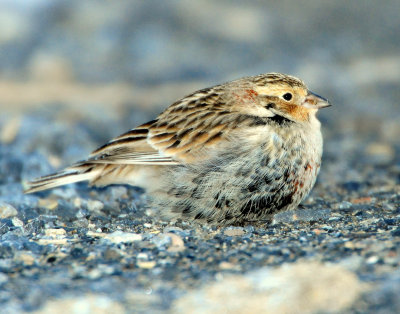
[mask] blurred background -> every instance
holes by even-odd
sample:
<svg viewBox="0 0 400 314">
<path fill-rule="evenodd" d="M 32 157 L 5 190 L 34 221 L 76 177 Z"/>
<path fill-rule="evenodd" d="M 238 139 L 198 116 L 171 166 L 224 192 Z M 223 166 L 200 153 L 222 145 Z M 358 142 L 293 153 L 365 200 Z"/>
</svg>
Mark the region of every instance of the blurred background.
<svg viewBox="0 0 400 314">
<path fill-rule="evenodd" d="M 0 0 L 0 141 L 10 154 L 26 154 L 25 163 L 34 154 L 45 156 L 51 167 L 56 168 L 82 158 L 97 146 L 117 135 L 153 117 L 177 99 L 197 89 L 244 76 L 274 71 L 291 74 L 302 78 L 313 91 L 328 98 L 334 106 L 320 112 L 326 145 L 325 163 L 321 181 L 326 178 L 327 185 L 350 181 L 363 181 L 369 174 L 366 168 L 380 166 L 396 182 L 400 181 L 399 169 L 400 28 L 400 1 L 315 1 L 278 0 L 274 1 L 170 1 L 18 0 Z"/>
</svg>

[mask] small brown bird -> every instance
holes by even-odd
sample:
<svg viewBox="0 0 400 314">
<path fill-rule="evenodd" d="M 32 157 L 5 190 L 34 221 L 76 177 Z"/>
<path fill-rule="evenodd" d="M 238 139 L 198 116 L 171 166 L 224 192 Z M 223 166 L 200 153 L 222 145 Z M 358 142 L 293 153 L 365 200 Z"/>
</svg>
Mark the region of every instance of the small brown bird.
<svg viewBox="0 0 400 314">
<path fill-rule="evenodd" d="M 271 219 L 271 215 L 283 210 L 294 209 L 307 196 L 314 184 L 320 168 L 322 152 L 322 135 L 316 114 L 319 109 L 330 105 L 327 100 L 309 91 L 303 81 L 295 77 L 278 73 L 270 73 L 240 79 L 197 91 L 172 104 L 155 119 L 123 134 L 97 149 L 85 160 L 77 163 L 60 172 L 31 181 L 26 192 L 30 193 L 88 179 L 91 185 L 100 186 L 111 184 L 130 184 L 146 188 L 152 196 L 152 204 L 159 207 L 164 216 L 185 217 L 218 225 L 241 224 Z"/>
</svg>

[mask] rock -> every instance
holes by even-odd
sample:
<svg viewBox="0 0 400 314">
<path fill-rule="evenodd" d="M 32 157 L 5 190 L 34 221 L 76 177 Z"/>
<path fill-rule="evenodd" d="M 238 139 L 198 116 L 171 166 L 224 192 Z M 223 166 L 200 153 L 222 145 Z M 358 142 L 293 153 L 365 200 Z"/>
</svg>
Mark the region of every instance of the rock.
<svg viewBox="0 0 400 314">
<path fill-rule="evenodd" d="M 0 273 L 0 285 L 2 285 L 2 284 L 7 282 L 8 280 L 8 276 L 6 274 Z"/>
<path fill-rule="evenodd" d="M 11 205 L 7 203 L 1 202 L 0 203 L 0 218 L 2 219 L 12 217 L 17 215 L 18 213 L 17 209 L 15 208 Z"/>
<path fill-rule="evenodd" d="M 104 208 L 104 204 L 101 202 L 97 200 L 88 200 L 87 203 L 87 207 L 89 211 L 92 211 L 99 212 Z"/>
<path fill-rule="evenodd" d="M 37 243 L 41 245 L 51 245 L 49 244 L 56 245 L 64 245 L 68 243 L 68 240 L 66 239 L 48 239 L 42 238 L 38 240 L 37 239 Z"/>
<path fill-rule="evenodd" d="M 313 262 L 303 262 L 295 264 L 286 264 L 278 268 L 264 268 L 250 273 L 245 276 L 234 275 L 228 276 L 218 282 L 207 285 L 198 290 L 193 290 L 175 302 L 172 309 L 172 313 L 300 313 L 333 312 L 343 311 L 354 303 L 366 289 L 366 285 L 360 282 L 355 274 L 338 265 L 330 265 Z"/>
<path fill-rule="evenodd" d="M 114 243 L 129 243 L 142 240 L 142 235 L 138 234 L 125 232 L 119 231 L 115 231 L 115 232 L 108 234 L 105 235 L 104 238 L 105 239 L 110 241 Z"/>
<path fill-rule="evenodd" d="M 366 154 L 370 157 L 371 162 L 375 163 L 376 164 L 385 164 L 389 163 L 393 160 L 395 155 L 395 151 L 393 147 L 389 145 L 388 144 L 375 142 L 368 145 L 365 150 Z"/>
<path fill-rule="evenodd" d="M 146 269 L 151 269 L 155 267 L 156 265 L 156 261 L 152 261 L 138 260 L 136 264 L 139 268 Z"/>
<path fill-rule="evenodd" d="M 243 231 L 243 228 L 235 227 L 231 227 L 224 230 L 224 235 L 229 236 L 241 236 L 245 234 L 246 233 L 244 229 Z"/>
<path fill-rule="evenodd" d="M 78 313 L 82 314 L 97 313 L 106 313 L 121 314 L 125 313 L 124 307 L 119 303 L 113 300 L 108 297 L 103 295 L 87 294 L 88 295 L 65 298 L 57 300 L 53 300 L 49 301 L 40 309 L 35 313 L 42 314 L 50 314 L 57 313 L 61 314 Z"/>
<path fill-rule="evenodd" d="M 29 266 L 33 265 L 35 262 L 35 258 L 30 252 L 26 252 L 22 251 L 23 252 L 20 252 L 16 255 L 15 260 L 23 263 L 24 265 Z"/>
<path fill-rule="evenodd" d="M 240 271 L 241 267 L 239 265 L 223 261 L 219 265 L 219 269 L 224 270 L 231 270 Z"/>
<path fill-rule="evenodd" d="M 169 252 L 180 252 L 184 250 L 185 250 L 185 245 L 183 240 L 179 235 L 172 233 L 168 233 L 166 234 L 171 240 L 171 244 L 169 248 L 168 249 Z"/>
<path fill-rule="evenodd" d="M 149 260 L 149 258 L 148 254 L 144 253 L 140 253 L 136 256 L 137 262 L 136 260 L 136 265 L 140 268 L 147 269 L 151 269 L 155 267 L 156 265 L 156 261 L 152 260 Z"/>
<path fill-rule="evenodd" d="M 14 226 L 17 227 L 23 227 L 24 225 L 23 221 L 22 221 L 17 217 L 13 217 L 11 220 Z"/>
<path fill-rule="evenodd" d="M 38 204 L 39 207 L 43 207 L 49 210 L 53 210 L 57 209 L 58 205 L 58 201 L 55 199 L 39 199 Z"/>
<path fill-rule="evenodd" d="M 121 259 L 123 255 L 123 251 L 115 249 L 116 248 L 108 248 L 104 253 L 104 258 L 107 260 L 117 260 Z"/>
<path fill-rule="evenodd" d="M 354 204 L 368 204 L 374 201 L 374 198 L 370 197 L 366 196 L 368 197 L 362 197 L 354 199 L 351 200 L 351 203 Z"/>
<path fill-rule="evenodd" d="M 45 235 L 54 238 L 64 238 L 66 235 L 66 230 L 61 228 L 59 229 L 46 229 L 45 231 Z"/>
<path fill-rule="evenodd" d="M 15 117 L 6 122 L 3 126 L 0 132 L 0 142 L 4 143 L 5 144 L 9 144 L 13 142 L 17 136 L 21 125 L 21 118 L 19 117 Z"/>
</svg>

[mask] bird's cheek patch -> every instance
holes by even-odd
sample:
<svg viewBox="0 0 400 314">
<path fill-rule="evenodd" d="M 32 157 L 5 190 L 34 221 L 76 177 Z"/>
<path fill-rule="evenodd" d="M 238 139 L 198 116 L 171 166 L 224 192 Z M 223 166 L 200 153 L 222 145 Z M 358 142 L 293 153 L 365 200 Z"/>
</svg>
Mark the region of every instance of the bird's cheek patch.
<svg viewBox="0 0 400 314">
<path fill-rule="evenodd" d="M 300 106 L 289 104 L 287 104 L 284 108 L 285 111 L 292 117 L 296 120 L 301 121 L 307 121 L 309 118 L 309 111 L 305 108 Z"/>
</svg>

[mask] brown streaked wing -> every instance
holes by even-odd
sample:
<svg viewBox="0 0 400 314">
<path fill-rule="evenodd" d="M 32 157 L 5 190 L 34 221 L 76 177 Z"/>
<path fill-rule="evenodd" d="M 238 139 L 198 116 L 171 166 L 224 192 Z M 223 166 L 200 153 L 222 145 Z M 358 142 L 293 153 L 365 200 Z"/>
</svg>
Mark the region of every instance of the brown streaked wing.
<svg viewBox="0 0 400 314">
<path fill-rule="evenodd" d="M 160 114 L 158 118 L 129 131 L 121 135 L 93 152 L 89 158 L 89 162 L 99 163 L 165 165 L 178 164 L 182 162 L 190 162 L 198 151 L 205 147 L 214 145 L 224 138 L 226 128 L 232 121 L 234 114 L 226 110 L 222 110 L 225 106 L 220 93 L 219 86 L 212 88 L 204 89 L 192 94 L 173 104 Z"/>
<path fill-rule="evenodd" d="M 204 149 L 216 144 L 225 138 L 228 126 L 232 128 L 232 121 L 237 118 L 237 114 L 229 111 L 224 101 L 218 86 L 216 87 L 203 90 L 188 96 L 181 101 L 172 105 L 158 117 L 158 121 L 152 125 L 149 129 L 148 143 L 164 155 L 183 162 L 190 162 L 199 158 L 198 153 Z"/>
<path fill-rule="evenodd" d="M 159 165 L 162 164 L 166 165 L 177 164 L 177 162 L 168 157 L 161 155 L 158 151 L 148 144 L 147 140 L 149 132 L 147 128 L 158 120 L 152 120 L 115 138 L 109 142 L 92 152 L 88 160 L 92 163 L 129 164 Z"/>
</svg>

